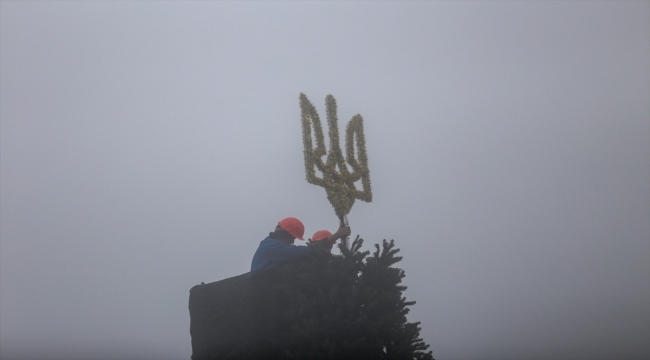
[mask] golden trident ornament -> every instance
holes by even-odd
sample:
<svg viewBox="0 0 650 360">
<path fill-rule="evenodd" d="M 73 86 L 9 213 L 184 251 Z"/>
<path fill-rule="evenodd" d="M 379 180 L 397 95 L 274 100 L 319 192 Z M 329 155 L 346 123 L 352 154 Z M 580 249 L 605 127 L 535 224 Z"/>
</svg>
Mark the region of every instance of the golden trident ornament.
<svg viewBox="0 0 650 360">
<path fill-rule="evenodd" d="M 343 224 L 348 225 L 347 216 L 354 203 L 355 199 L 371 202 L 372 196 L 363 127 L 363 118 L 358 114 L 352 117 L 346 128 L 346 156 L 344 160 L 339 143 L 339 137 L 336 101 L 332 95 L 327 95 L 325 103 L 329 130 L 329 153 L 326 152 L 321 121 L 315 108 L 305 95 L 301 92 L 300 99 L 306 178 L 309 183 L 323 187 L 326 192 L 328 199 Z M 362 190 L 357 190 L 355 182 L 361 180 Z M 312 136 L 312 129 L 315 136 L 316 146 L 314 147 Z M 316 169 L 323 175 L 321 179 L 316 174 Z M 327 154 L 326 162 L 321 158 Z M 348 169 L 345 159 L 352 170 Z"/>
</svg>

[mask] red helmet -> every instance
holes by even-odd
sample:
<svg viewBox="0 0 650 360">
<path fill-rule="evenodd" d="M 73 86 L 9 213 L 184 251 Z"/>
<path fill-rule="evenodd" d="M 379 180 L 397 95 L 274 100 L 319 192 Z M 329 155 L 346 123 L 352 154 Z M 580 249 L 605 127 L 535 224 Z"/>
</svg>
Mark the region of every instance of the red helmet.
<svg viewBox="0 0 650 360">
<path fill-rule="evenodd" d="M 278 224 L 282 229 L 286 231 L 293 236 L 301 240 L 305 239 L 303 237 L 305 228 L 302 222 L 296 218 L 292 217 L 287 217 L 279 222 Z"/>
<path fill-rule="evenodd" d="M 319 230 L 312 236 L 312 240 L 313 242 L 322 240 L 331 236 L 332 234 L 330 231 L 326 230 Z"/>
</svg>

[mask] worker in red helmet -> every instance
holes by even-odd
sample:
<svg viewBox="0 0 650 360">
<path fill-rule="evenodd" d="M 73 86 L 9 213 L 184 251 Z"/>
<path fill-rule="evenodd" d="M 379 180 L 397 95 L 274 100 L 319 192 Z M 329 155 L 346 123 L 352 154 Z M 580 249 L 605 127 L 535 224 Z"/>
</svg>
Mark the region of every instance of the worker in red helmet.
<svg viewBox="0 0 650 360">
<path fill-rule="evenodd" d="M 311 237 L 311 242 L 314 243 L 318 242 L 323 245 L 323 247 L 331 252 L 333 246 L 336 242 L 336 239 L 332 240 L 332 235 L 333 235 L 330 231 L 326 230 L 319 230 L 313 234 L 312 239 Z M 322 241 L 322 240 L 326 240 L 322 242 L 319 242 Z"/>
<path fill-rule="evenodd" d="M 313 254 L 313 250 L 307 247 L 293 245 L 296 238 L 303 240 L 304 230 L 304 226 L 300 220 L 292 217 L 288 217 L 280 221 L 273 232 L 269 233 L 268 237 L 261 241 L 251 263 L 251 271 L 267 269 L 278 269 L 282 264 L 300 259 L 306 256 Z M 350 234 L 350 227 L 342 226 L 337 232 L 329 237 L 327 241 L 334 241 Z"/>
</svg>

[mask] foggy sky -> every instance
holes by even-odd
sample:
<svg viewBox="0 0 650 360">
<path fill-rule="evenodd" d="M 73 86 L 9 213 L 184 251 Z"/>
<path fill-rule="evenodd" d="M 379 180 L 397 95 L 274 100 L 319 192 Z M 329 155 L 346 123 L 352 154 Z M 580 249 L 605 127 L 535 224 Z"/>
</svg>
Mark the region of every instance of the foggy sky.
<svg viewBox="0 0 650 360">
<path fill-rule="evenodd" d="M 337 99 L 340 129 L 357 113 L 363 115 L 373 194 L 372 203 L 356 202 L 349 216 L 353 232 L 365 238 L 364 250 L 384 239 L 394 239 L 402 254 L 407 299 L 416 301 L 408 320 L 421 321 L 422 335 L 437 359 L 648 359 L 650 347 L 650 1 L 582 2 L 27 2 L 2 1 L 0 8 L 0 353 L 1 359 L 189 359 L 191 352 L 187 304 L 190 287 L 248 272 L 255 248 L 282 217 L 295 216 L 305 222 L 307 238 L 320 229 L 336 230 L 337 220 L 323 189 L 305 182 L 298 95 L 303 91 L 325 119 L 324 97 L 330 93 Z"/>
</svg>

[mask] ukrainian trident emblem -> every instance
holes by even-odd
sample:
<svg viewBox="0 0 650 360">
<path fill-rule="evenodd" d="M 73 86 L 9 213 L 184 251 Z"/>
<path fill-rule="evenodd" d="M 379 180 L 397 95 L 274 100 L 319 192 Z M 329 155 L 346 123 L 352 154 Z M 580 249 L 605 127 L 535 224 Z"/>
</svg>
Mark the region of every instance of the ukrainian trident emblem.
<svg viewBox="0 0 650 360">
<path fill-rule="evenodd" d="M 300 99 L 306 178 L 309 183 L 323 187 L 326 192 L 328 200 L 343 223 L 347 224 L 347 215 L 350 211 L 356 199 L 368 202 L 372 202 L 372 196 L 363 127 L 363 118 L 358 114 L 352 117 L 346 127 L 345 150 L 345 159 L 340 148 L 336 100 L 331 94 L 326 97 L 326 109 L 329 132 L 329 152 L 326 151 L 321 121 L 315 108 L 305 95 L 301 93 Z M 361 190 L 357 190 L 355 183 L 361 181 Z M 316 170 L 320 173 L 322 177 L 318 176 Z"/>
</svg>

